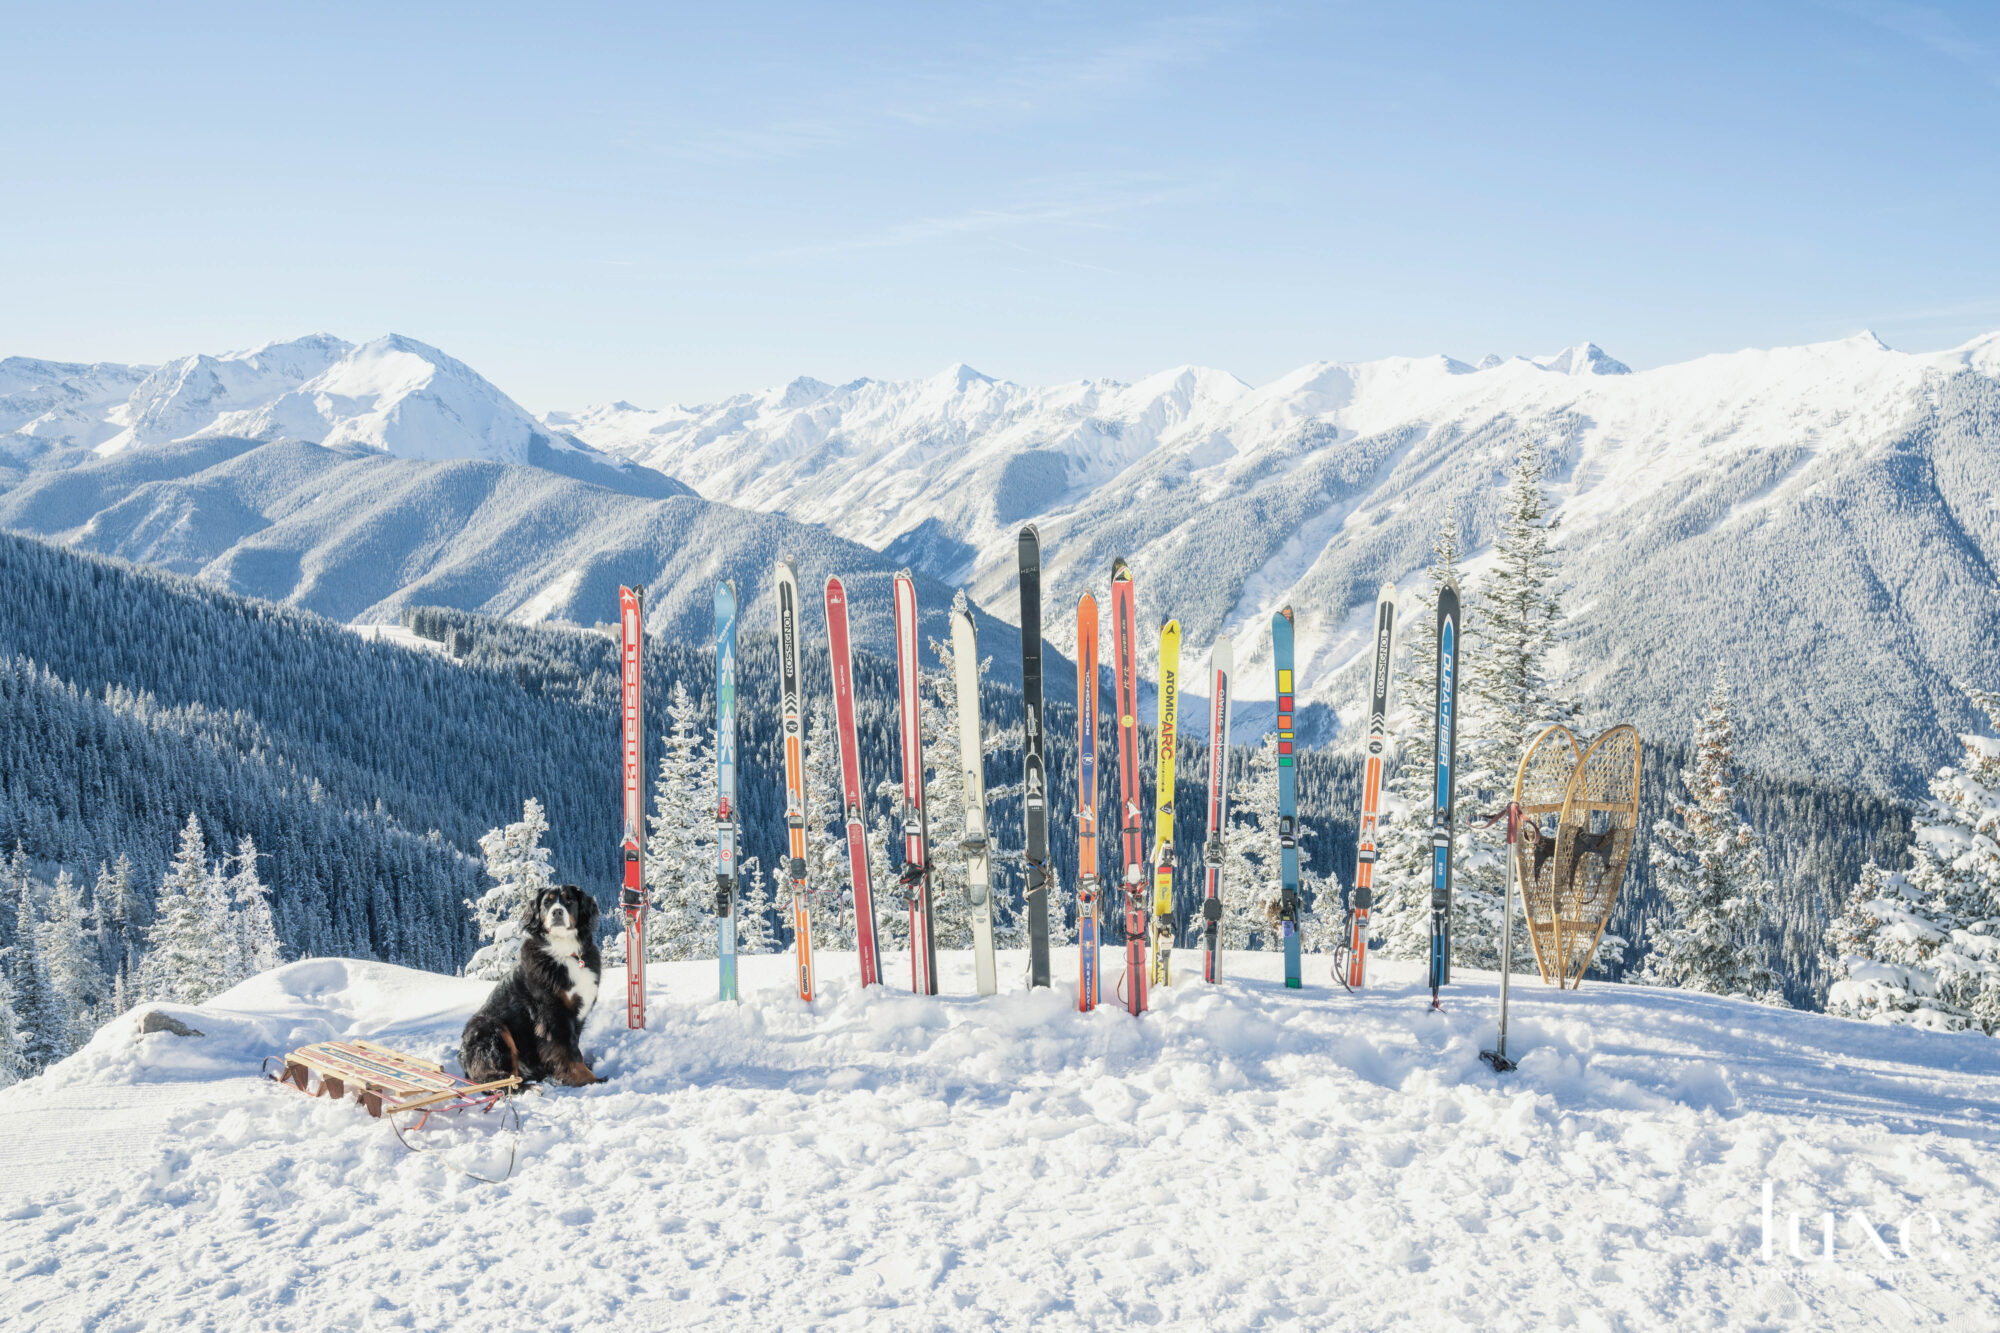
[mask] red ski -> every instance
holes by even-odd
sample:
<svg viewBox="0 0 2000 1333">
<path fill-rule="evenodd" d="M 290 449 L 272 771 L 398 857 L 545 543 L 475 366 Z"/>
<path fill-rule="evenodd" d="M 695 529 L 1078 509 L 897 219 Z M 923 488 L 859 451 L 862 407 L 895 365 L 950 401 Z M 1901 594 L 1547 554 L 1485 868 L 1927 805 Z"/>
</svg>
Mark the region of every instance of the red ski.
<svg viewBox="0 0 2000 1333">
<path fill-rule="evenodd" d="M 641 658 L 644 587 L 621 588 L 622 744 L 624 827 L 622 842 L 623 878 L 620 903 L 626 930 L 628 1029 L 643 1029 L 645 1025 L 645 930 L 646 900 L 643 878 L 644 813 L 643 804 L 643 736 Z"/>
<path fill-rule="evenodd" d="M 847 598 L 840 579 L 831 576 L 824 587 L 839 754 L 842 797 L 862 986 L 876 984 L 880 978 L 858 748 Z"/>
<path fill-rule="evenodd" d="M 1093 596 L 1086 591 L 1079 600 L 1077 614 L 1077 698 L 1079 771 L 1077 825 L 1079 853 L 1077 920 L 1079 951 L 1079 1010 L 1094 1010 L 1100 999 L 1099 965 L 1098 786 L 1098 658 L 1099 636 L 1097 607 Z"/>
<path fill-rule="evenodd" d="M 1121 796 L 1120 833 L 1122 847 L 1127 965 L 1125 984 L 1127 1010 L 1136 1016 L 1147 1009 L 1146 911 L 1145 892 L 1148 869 L 1143 846 L 1141 776 L 1138 770 L 1137 723 L 1137 644 L 1135 592 L 1130 569 L 1122 557 L 1114 560 L 1112 579 L 1112 604 L 1116 724 Z"/>
</svg>

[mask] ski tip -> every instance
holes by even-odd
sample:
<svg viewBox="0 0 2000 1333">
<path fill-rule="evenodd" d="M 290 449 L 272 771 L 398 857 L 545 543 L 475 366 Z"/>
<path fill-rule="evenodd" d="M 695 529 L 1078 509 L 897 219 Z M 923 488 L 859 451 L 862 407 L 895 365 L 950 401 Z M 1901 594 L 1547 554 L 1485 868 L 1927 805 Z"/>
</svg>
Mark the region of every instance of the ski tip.
<svg viewBox="0 0 2000 1333">
<path fill-rule="evenodd" d="M 1123 556 L 1114 557 L 1112 577 L 1114 582 L 1121 581 L 1130 581 L 1132 577 L 1130 567 Z"/>
<path fill-rule="evenodd" d="M 1274 622 L 1280 618 L 1289 624 L 1294 623 L 1294 615 L 1293 608 L 1288 605 L 1279 609 L 1274 616 Z"/>
<path fill-rule="evenodd" d="M 840 579 L 837 575 L 828 575 L 824 585 L 829 594 L 844 594 L 844 586 Z"/>
<path fill-rule="evenodd" d="M 1378 604 L 1385 603 L 1393 604 L 1397 601 L 1398 595 L 1396 585 L 1391 582 L 1385 582 L 1378 592 Z"/>
<path fill-rule="evenodd" d="M 1018 540 L 1024 546 L 1031 544 L 1039 546 L 1039 534 L 1037 526 L 1033 523 L 1026 523 L 1020 530 Z"/>
</svg>

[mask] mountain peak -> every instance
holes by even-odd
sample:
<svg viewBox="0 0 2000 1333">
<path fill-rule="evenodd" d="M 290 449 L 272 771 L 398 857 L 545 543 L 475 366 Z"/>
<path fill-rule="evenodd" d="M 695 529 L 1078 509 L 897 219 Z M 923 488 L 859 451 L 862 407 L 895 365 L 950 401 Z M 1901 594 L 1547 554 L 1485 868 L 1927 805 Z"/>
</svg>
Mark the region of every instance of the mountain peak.
<svg viewBox="0 0 2000 1333">
<path fill-rule="evenodd" d="M 1553 356 L 1534 359 L 1536 365 L 1555 373 L 1567 375 L 1622 375 L 1631 373 L 1629 367 L 1611 357 L 1593 342 L 1586 341 L 1565 348 Z"/>
<path fill-rule="evenodd" d="M 949 387 L 956 392 L 964 392 L 976 384 L 991 384 L 996 381 L 962 361 L 948 367 L 932 378 L 932 383 Z"/>
</svg>

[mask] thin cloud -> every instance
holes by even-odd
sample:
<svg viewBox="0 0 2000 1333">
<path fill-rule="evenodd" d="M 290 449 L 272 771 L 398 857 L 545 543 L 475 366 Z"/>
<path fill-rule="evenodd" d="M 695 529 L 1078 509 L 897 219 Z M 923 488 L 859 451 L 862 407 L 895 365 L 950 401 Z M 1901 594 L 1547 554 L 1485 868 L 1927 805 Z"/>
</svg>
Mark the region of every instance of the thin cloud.
<svg viewBox="0 0 2000 1333">
<path fill-rule="evenodd" d="M 1901 36 L 1970 71 L 1991 86 L 2000 89 L 2000 56 L 1988 45 L 1967 34 L 1951 13 L 1934 7 L 1891 0 L 1849 0 L 1841 8 L 1877 26 Z"/>
<path fill-rule="evenodd" d="M 1133 35 L 1085 51 L 1049 50 L 992 66 L 968 62 L 938 63 L 917 70 L 899 66 L 845 91 L 832 104 L 812 113 L 789 115 L 761 125 L 707 131 L 675 141 L 668 150 L 677 155 L 712 160 L 758 160 L 811 155 L 875 136 L 888 128 L 946 129 L 1065 113 L 1085 104 L 1145 95 L 1173 76 L 1203 64 L 1228 46 L 1247 25 L 1240 14 L 1215 12 L 1155 20 Z"/>
</svg>

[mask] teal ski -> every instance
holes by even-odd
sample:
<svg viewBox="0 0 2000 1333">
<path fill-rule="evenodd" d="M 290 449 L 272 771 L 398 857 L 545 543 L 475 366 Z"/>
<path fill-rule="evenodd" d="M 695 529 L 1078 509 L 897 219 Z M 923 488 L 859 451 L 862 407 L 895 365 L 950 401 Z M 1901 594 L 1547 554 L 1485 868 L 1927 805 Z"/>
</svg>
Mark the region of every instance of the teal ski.
<svg viewBox="0 0 2000 1333">
<path fill-rule="evenodd" d="M 1281 891 L 1279 910 L 1285 960 L 1285 986 L 1296 989 L 1302 987 L 1300 872 L 1296 836 L 1296 781 L 1294 723 L 1294 626 L 1292 609 L 1286 606 L 1272 617 L 1272 631 L 1277 710 L 1280 865 Z"/>
</svg>

